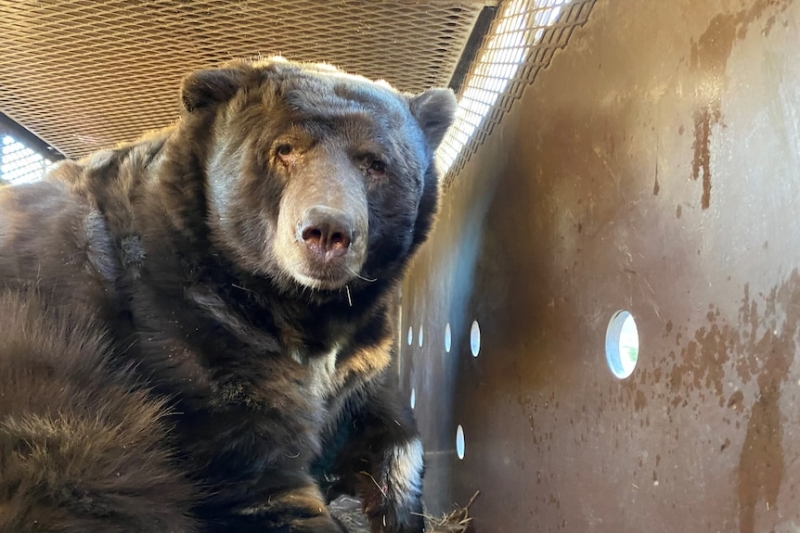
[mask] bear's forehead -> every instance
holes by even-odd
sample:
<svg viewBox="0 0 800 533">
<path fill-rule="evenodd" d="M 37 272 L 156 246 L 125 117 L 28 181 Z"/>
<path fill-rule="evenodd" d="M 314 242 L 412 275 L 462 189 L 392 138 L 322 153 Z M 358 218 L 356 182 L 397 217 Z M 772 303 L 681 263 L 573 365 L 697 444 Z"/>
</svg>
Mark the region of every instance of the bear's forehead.
<svg viewBox="0 0 800 533">
<path fill-rule="evenodd" d="M 391 140 L 391 144 L 398 146 L 402 145 L 410 149 L 423 149 L 423 142 L 419 127 L 410 114 L 407 107 L 382 95 L 348 85 L 344 87 L 340 86 L 323 91 L 291 90 L 284 92 L 279 105 L 287 110 L 281 114 L 285 123 L 301 125 L 305 131 L 318 132 L 320 127 L 329 132 L 338 131 L 350 138 Z M 266 107 L 270 110 L 275 110 L 275 102 Z"/>
<path fill-rule="evenodd" d="M 327 110 L 341 114 L 350 111 L 366 111 L 380 115 L 380 119 L 401 122 L 411 117 L 406 98 L 384 81 L 373 81 L 359 75 L 351 74 L 324 63 L 301 63 L 288 61 L 280 57 L 272 57 L 251 63 L 252 67 L 261 72 L 260 78 L 270 84 L 277 83 L 286 102 L 300 112 L 306 111 L 318 114 Z"/>
<path fill-rule="evenodd" d="M 408 103 L 398 93 L 372 82 L 344 75 L 319 73 L 299 73 L 285 77 L 282 83 L 283 95 L 288 102 L 299 110 L 317 113 L 326 110 L 339 113 L 366 111 L 378 115 L 382 118 L 400 122 L 405 120 L 409 115 Z"/>
<path fill-rule="evenodd" d="M 291 62 L 280 56 L 272 56 L 272 57 L 259 60 L 252 63 L 254 67 L 263 71 L 298 74 L 297 73 L 311 74 L 323 78 L 332 78 L 356 84 L 366 84 L 380 87 L 395 94 L 395 90 L 384 80 L 380 80 L 374 81 L 362 76 L 349 73 L 327 63 L 311 63 Z"/>
</svg>

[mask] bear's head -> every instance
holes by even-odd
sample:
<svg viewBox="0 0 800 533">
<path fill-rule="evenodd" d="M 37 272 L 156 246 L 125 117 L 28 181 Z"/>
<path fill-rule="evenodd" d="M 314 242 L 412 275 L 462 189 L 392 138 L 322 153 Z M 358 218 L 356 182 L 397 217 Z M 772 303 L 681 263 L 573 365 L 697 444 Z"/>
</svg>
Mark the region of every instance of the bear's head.
<svg viewBox="0 0 800 533">
<path fill-rule="evenodd" d="M 454 119 L 456 101 L 450 89 L 432 89 L 417 95 L 402 94 L 381 82 L 372 82 L 325 65 L 299 64 L 275 58 L 254 62 L 238 60 L 217 69 L 199 71 L 188 76 L 182 85 L 183 123 L 205 129 L 194 136 L 205 139 L 204 154 L 205 191 L 211 239 L 236 265 L 254 274 L 268 276 L 282 288 L 301 287 L 326 291 L 357 287 L 374 279 L 396 278 L 411 255 L 427 236 L 438 204 L 438 181 L 433 154 Z"/>
</svg>

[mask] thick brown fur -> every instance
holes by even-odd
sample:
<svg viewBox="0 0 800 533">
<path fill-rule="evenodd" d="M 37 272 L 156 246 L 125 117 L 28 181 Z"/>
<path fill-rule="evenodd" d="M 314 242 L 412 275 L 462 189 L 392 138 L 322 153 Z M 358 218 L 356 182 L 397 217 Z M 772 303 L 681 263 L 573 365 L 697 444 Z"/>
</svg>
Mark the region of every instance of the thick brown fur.
<svg viewBox="0 0 800 533">
<path fill-rule="evenodd" d="M 183 114 L 177 125 L 127 145 L 59 165 L 43 183 L 0 188 L 0 532 L 274 532 L 339 533 L 345 530 L 328 512 L 326 503 L 341 493 L 359 496 L 373 532 L 420 533 L 422 454 L 412 414 L 396 394 L 393 372 L 391 296 L 407 265 L 432 226 L 439 198 L 433 153 L 454 117 L 453 93 L 434 89 L 413 97 L 328 67 L 275 60 L 240 61 L 187 76 L 182 87 Z M 324 241 L 329 222 L 339 229 Z"/>
<path fill-rule="evenodd" d="M 61 309 L 44 305 L 35 294 L 5 294 L 0 297 L 3 333 L 0 337 L 0 414 L 0 531 L 56 531 L 89 533 L 143 531 L 195 531 L 187 516 L 196 491 L 172 461 L 170 439 L 162 420 L 167 413 L 163 401 L 149 397 L 126 369 L 111 370 L 106 360 L 109 345 L 104 335 L 93 326 L 94 318 L 89 311 L 76 304 Z"/>
</svg>

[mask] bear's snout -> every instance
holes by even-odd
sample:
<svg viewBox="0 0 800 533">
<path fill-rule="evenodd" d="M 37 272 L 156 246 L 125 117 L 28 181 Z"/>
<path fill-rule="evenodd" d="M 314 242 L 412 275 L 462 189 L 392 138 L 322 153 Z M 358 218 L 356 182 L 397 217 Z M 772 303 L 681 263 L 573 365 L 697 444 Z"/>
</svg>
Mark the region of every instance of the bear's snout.
<svg viewBox="0 0 800 533">
<path fill-rule="evenodd" d="M 323 262 L 327 262 L 343 256 L 348 252 L 354 236 L 354 225 L 349 214 L 341 210 L 320 205 L 316 205 L 309 208 L 305 211 L 298 226 L 298 240 L 304 243 L 311 255 L 316 259 Z"/>
</svg>

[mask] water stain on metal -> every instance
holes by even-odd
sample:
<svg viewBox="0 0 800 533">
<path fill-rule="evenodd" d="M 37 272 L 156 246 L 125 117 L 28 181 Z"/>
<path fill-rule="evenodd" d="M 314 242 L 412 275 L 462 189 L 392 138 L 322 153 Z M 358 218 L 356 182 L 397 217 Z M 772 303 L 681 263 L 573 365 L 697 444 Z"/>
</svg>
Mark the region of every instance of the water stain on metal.
<svg viewBox="0 0 800 533">
<path fill-rule="evenodd" d="M 800 273 L 796 268 L 785 280 L 758 300 L 751 297 L 749 286 L 745 285 L 737 323 L 724 323 L 717 308 L 711 306 L 706 316 L 708 324 L 696 330 L 693 337 L 681 350 L 679 355 L 674 351 L 667 356 L 673 367 L 666 373 L 668 389 L 672 396 L 668 410 L 689 407 L 691 394 L 696 392 L 702 402 L 710 391 L 717 397 L 720 407 L 729 409 L 739 416 L 747 416 L 745 436 L 738 461 L 736 490 L 739 518 L 739 533 L 753 533 L 756 529 L 756 509 L 775 510 L 786 466 L 783 451 L 783 416 L 780 406 L 783 384 L 789 380 L 790 370 L 800 343 Z M 729 368 L 736 372 L 743 385 L 755 380 L 758 389 L 756 395 L 737 390 L 725 398 L 726 372 Z M 728 438 L 720 446 L 720 452 L 724 452 L 732 445 Z M 661 372 L 653 372 L 651 382 L 660 381 Z M 667 335 L 673 330 L 668 324 Z"/>
<path fill-rule="evenodd" d="M 736 329 L 730 325 L 718 326 L 717 321 L 718 310 L 710 310 L 707 315 L 710 325 L 699 328 L 695 333 L 693 340 L 689 341 L 681 350 L 680 356 L 676 356 L 674 351 L 669 354 L 669 359 L 674 361 L 670 374 L 669 388 L 673 396 L 671 402 L 672 407 L 687 406 L 686 393 L 693 391 L 713 391 L 717 397 L 720 407 L 725 404 L 723 383 L 725 378 L 725 366 L 730 360 L 730 349 L 732 341 L 736 334 Z"/>
<path fill-rule="evenodd" d="M 749 339 L 750 349 L 744 350 L 743 355 L 748 364 L 740 370 L 755 375 L 758 388 L 757 400 L 751 409 L 739 462 L 737 490 L 740 520 L 740 533 L 751 533 L 755 531 L 755 511 L 762 495 L 768 509 L 776 507 L 784 471 L 782 415 L 780 405 L 783 384 L 787 381 L 797 348 L 800 318 L 800 275 L 795 269 L 786 282 L 772 290 L 766 298 L 765 309 L 759 318 L 757 305 L 744 299 L 741 314 L 742 321 L 751 325 Z M 757 340 L 758 325 L 763 332 Z"/>
<path fill-rule="evenodd" d="M 692 179 L 697 180 L 700 176 L 702 170 L 702 178 L 703 190 L 701 200 L 701 205 L 702 209 L 708 209 L 710 205 L 711 192 L 710 141 L 712 126 L 718 124 L 721 119 L 721 112 L 719 108 L 719 102 L 714 102 L 709 107 L 695 111 L 694 120 L 694 140 L 693 147 L 694 153 L 692 165 Z"/>
<path fill-rule="evenodd" d="M 655 172 L 655 177 L 654 181 L 653 194 L 657 196 L 660 190 L 660 185 L 658 179 L 658 165 L 656 161 Z"/>
<path fill-rule="evenodd" d="M 727 403 L 727 407 L 734 410 L 738 410 L 741 409 L 744 399 L 744 394 L 739 390 L 738 390 L 732 394 L 729 399 Z"/>
<path fill-rule="evenodd" d="M 645 408 L 647 404 L 647 400 L 645 394 L 641 390 L 637 390 L 635 396 L 634 407 L 637 412 Z"/>
<path fill-rule="evenodd" d="M 722 123 L 721 100 L 722 89 L 726 82 L 725 70 L 735 41 L 744 39 L 751 23 L 762 16 L 766 8 L 777 7 L 784 11 L 791 0 L 759 0 L 749 9 L 730 14 L 719 14 L 711 20 L 706 30 L 691 47 L 690 63 L 692 70 L 703 75 L 696 91 L 705 98 L 705 103 L 693 113 L 694 133 L 692 171 L 692 179 L 696 181 L 702 176 L 702 187 L 701 206 L 704 210 L 710 207 L 712 184 L 710 140 L 713 127 Z M 768 32 L 774 22 L 774 17 L 771 23 L 768 19 L 765 31 Z"/>
</svg>

